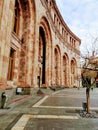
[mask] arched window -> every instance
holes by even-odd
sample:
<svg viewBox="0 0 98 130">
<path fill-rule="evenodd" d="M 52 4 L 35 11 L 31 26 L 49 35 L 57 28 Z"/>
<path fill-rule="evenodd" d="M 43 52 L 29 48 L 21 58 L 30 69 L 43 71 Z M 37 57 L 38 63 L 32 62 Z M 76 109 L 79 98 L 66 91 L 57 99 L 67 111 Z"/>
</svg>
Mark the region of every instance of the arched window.
<svg viewBox="0 0 98 130">
<path fill-rule="evenodd" d="M 75 64 L 73 60 L 71 62 L 71 73 L 74 74 L 75 72 Z"/>
<path fill-rule="evenodd" d="M 14 25 L 13 30 L 18 36 L 19 29 L 19 25 L 20 13 L 19 5 L 18 0 L 16 0 L 15 3 L 14 18 Z"/>
</svg>

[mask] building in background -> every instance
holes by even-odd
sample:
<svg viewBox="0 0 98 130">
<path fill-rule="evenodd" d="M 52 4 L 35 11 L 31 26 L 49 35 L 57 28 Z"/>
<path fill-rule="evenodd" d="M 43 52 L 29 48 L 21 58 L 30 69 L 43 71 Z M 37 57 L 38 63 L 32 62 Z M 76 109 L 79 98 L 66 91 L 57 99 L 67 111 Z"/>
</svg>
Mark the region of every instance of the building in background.
<svg viewBox="0 0 98 130">
<path fill-rule="evenodd" d="M 60 13 L 56 4 L 55 0 L 0 0 L 0 89 L 10 89 L 14 88 L 21 87 L 32 90 L 33 87 L 38 87 L 39 83 L 38 83 L 40 78 L 40 87 L 48 87 L 54 85 L 62 85 L 66 87 L 72 87 L 78 85 L 78 79 L 81 74 L 79 69 L 80 63 L 80 48 L 81 40 L 72 32 L 63 19 Z"/>
</svg>

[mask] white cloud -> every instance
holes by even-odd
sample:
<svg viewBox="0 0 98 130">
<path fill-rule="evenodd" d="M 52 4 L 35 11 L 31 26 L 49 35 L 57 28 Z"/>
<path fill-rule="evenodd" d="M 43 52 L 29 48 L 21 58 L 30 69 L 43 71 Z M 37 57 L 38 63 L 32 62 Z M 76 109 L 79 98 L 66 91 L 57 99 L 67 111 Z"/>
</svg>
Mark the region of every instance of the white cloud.
<svg viewBox="0 0 98 130">
<path fill-rule="evenodd" d="M 98 0 L 80 0 L 82 1 L 78 0 L 56 0 L 58 7 L 66 23 L 73 32 L 74 33 L 82 40 L 81 49 L 82 53 L 84 51 L 85 47 L 85 46 L 89 48 L 91 48 L 92 38 L 94 42 L 94 40 L 97 36 L 98 38 Z"/>
</svg>

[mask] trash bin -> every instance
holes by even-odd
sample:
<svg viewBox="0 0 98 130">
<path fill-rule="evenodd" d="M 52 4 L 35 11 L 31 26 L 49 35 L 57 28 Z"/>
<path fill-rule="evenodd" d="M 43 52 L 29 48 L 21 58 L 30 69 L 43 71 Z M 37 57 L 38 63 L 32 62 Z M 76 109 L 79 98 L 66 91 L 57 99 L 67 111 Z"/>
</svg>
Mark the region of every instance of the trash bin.
<svg viewBox="0 0 98 130">
<path fill-rule="evenodd" d="M 82 105 L 84 111 L 86 111 L 87 107 L 87 103 L 85 102 L 83 102 Z"/>
<path fill-rule="evenodd" d="M 7 96 L 4 91 L 1 96 L 1 106 L 2 110 L 4 108 L 6 108 L 6 105 L 8 98 Z"/>
</svg>

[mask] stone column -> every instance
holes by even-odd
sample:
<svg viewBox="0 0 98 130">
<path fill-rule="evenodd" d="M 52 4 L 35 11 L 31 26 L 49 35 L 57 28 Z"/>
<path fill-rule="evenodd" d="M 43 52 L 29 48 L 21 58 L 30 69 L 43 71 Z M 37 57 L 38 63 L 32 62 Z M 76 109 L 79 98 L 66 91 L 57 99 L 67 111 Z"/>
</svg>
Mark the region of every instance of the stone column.
<svg viewBox="0 0 98 130">
<path fill-rule="evenodd" d="M 38 57 L 39 43 L 39 25 L 40 24 L 36 25 L 36 31 L 35 40 L 33 54 L 34 54 L 33 57 L 34 58 L 33 61 L 32 69 L 33 71 L 33 75 L 32 73 L 33 79 L 32 84 L 34 87 L 38 87 L 37 79 L 38 73 L 38 68 L 39 70 L 38 63 Z M 36 24 L 37 24 L 37 23 L 36 22 Z"/>
<path fill-rule="evenodd" d="M 33 85 L 32 84 L 32 68 L 33 54 L 33 41 L 31 37 L 29 37 L 28 45 L 27 49 L 28 47 L 27 52 L 27 62 L 26 60 L 27 64 L 27 68 L 26 81 L 29 86 Z"/>
<path fill-rule="evenodd" d="M 71 71 L 70 67 L 70 63 L 69 61 L 68 68 L 68 85 L 70 88 L 71 84 Z"/>
<path fill-rule="evenodd" d="M 64 63 L 63 58 L 63 56 L 61 56 L 61 85 L 65 85 L 64 80 L 65 82 L 64 77 L 65 79 L 64 74 L 65 66 L 63 66 L 63 61 Z"/>
<path fill-rule="evenodd" d="M 59 85 L 61 85 L 62 79 L 62 62 L 60 52 L 58 52 L 59 59 L 58 60 L 58 73 L 59 83 L 58 81 Z"/>
<path fill-rule="evenodd" d="M 52 56 L 52 49 L 51 45 L 52 43 L 51 42 L 49 38 L 46 39 L 49 39 L 47 42 L 46 53 L 46 84 L 47 88 L 49 86 L 51 86 L 52 76 L 52 58 L 51 60 Z"/>
<path fill-rule="evenodd" d="M 52 85 L 55 84 L 55 60 L 54 49 L 55 49 L 53 45 L 53 42 L 52 45 L 52 50 L 51 48 L 52 54 L 51 59 L 52 63 L 51 64 L 52 69 L 51 72 L 52 70 L 52 74 L 51 81 L 52 79 L 51 83 Z"/>
<path fill-rule="evenodd" d="M 12 24 L 13 12 L 15 1 L 16 0 L 4 0 L 3 2 L 3 6 L 2 10 L 3 8 L 2 12 L 2 16 L 0 22 L 1 20 L 0 27 L 1 25 L 0 38 L 0 47 L 1 45 L 0 50 L 0 82 L 6 82 L 7 80 L 8 65 L 9 61 L 10 44 L 10 38 L 12 30 Z"/>
</svg>

